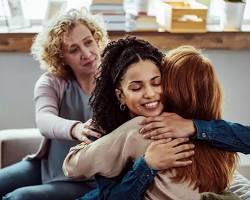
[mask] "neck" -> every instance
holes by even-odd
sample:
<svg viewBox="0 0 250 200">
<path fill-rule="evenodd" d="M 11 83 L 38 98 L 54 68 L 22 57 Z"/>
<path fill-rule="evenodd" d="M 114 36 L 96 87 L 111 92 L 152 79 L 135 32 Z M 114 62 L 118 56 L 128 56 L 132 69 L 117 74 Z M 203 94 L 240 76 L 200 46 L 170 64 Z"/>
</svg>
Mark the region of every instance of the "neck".
<svg viewBox="0 0 250 200">
<path fill-rule="evenodd" d="M 80 87 L 85 94 L 90 95 L 91 95 L 91 94 L 95 87 L 95 80 L 94 75 L 88 76 L 82 76 L 82 74 L 80 78 L 80 76 L 76 77 L 76 79 Z"/>
</svg>

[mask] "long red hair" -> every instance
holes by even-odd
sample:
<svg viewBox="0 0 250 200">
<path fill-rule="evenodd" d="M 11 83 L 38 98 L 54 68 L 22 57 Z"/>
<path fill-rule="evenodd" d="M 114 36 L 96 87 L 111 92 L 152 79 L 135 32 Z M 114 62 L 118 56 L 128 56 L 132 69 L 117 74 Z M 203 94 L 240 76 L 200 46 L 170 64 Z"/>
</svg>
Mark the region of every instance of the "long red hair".
<svg viewBox="0 0 250 200">
<path fill-rule="evenodd" d="M 211 62 L 196 49 L 190 46 L 182 46 L 173 50 L 172 50 L 166 55 L 163 70 L 163 85 L 165 105 L 165 111 L 174 112 L 185 118 L 192 119 L 212 120 L 221 119 L 222 105 L 222 91 L 219 83 L 217 79 Z M 175 182 L 188 182 L 193 186 L 193 190 L 199 188 L 199 192 L 207 192 L 209 191 L 218 193 L 224 191 L 229 185 L 232 179 L 233 173 L 237 165 L 238 157 L 236 153 L 229 152 L 218 149 L 203 141 L 194 140 L 192 141 L 195 145 L 195 154 L 192 158 L 193 164 L 186 167 L 175 168 L 175 175 L 171 178 Z"/>
</svg>

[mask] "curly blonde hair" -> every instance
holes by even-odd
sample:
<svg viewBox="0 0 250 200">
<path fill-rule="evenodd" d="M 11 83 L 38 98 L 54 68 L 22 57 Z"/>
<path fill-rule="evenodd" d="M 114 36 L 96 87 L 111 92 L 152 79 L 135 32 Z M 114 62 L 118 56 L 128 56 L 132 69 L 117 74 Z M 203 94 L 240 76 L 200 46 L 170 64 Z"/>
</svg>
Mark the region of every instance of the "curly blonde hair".
<svg viewBox="0 0 250 200">
<path fill-rule="evenodd" d="M 62 60 L 63 42 L 63 38 L 65 34 L 68 34 L 78 23 L 85 25 L 89 29 L 93 36 L 97 39 L 100 50 L 103 50 L 108 42 L 108 38 L 106 29 L 103 21 L 101 17 L 96 15 L 92 15 L 85 9 L 78 10 L 76 9 L 71 9 L 66 13 L 53 19 L 48 26 L 44 27 L 43 31 L 38 34 L 35 38 L 32 45 L 31 49 L 31 53 L 35 59 L 39 61 L 41 65 L 41 68 L 57 76 L 62 78 L 67 79 L 71 70 L 64 65 Z"/>
</svg>

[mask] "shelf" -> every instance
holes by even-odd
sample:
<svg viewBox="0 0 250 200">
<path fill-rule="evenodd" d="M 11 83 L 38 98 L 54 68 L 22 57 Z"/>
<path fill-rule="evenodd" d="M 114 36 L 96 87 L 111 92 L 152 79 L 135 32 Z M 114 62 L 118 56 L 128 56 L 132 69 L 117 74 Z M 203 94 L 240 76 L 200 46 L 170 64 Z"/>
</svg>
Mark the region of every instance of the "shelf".
<svg viewBox="0 0 250 200">
<path fill-rule="evenodd" d="M 250 32 L 248 28 L 242 31 L 230 30 L 225 31 L 218 29 L 210 27 L 209 31 L 205 33 L 171 33 L 167 32 L 147 31 L 126 32 L 124 31 L 110 31 L 109 34 L 111 40 L 116 40 L 123 37 L 127 35 L 133 35 L 147 40 L 161 49 L 169 49 L 174 48 L 180 45 L 192 45 L 198 48 L 209 49 L 250 49 Z M 29 53 L 30 49 L 33 39 L 39 30 L 39 26 L 35 28 L 12 32 L 3 31 L 2 32 L 0 28 L 0 52 L 22 52 Z"/>
</svg>

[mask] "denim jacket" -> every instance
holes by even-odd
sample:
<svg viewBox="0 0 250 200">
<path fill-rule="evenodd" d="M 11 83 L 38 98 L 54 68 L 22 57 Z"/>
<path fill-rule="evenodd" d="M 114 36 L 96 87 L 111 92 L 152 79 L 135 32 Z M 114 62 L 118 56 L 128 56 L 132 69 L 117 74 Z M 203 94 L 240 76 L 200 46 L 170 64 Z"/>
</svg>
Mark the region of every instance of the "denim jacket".
<svg viewBox="0 0 250 200">
<path fill-rule="evenodd" d="M 207 141 L 211 144 L 215 146 L 224 150 L 244 153 L 245 154 L 250 154 L 250 127 L 248 126 L 244 126 L 240 124 L 229 122 L 222 120 L 202 121 L 204 120 L 194 120 L 194 124 L 196 128 L 196 130 L 197 134 L 192 138 Z"/>
<path fill-rule="evenodd" d="M 152 183 L 157 172 L 157 171 L 149 168 L 146 163 L 143 157 L 138 158 L 130 169 L 131 170 L 126 170 L 118 177 L 111 178 L 107 178 L 100 176 L 96 175 L 97 188 L 88 193 L 83 197 L 79 200 L 125 200 L 129 199 L 134 200 L 138 200 L 143 199 L 144 193 Z M 219 148 L 229 151 L 234 151 L 241 152 L 246 154 L 250 154 L 250 127 L 248 127 L 235 123 L 228 122 L 223 120 L 209 121 L 198 120 L 194 120 L 195 125 L 197 134 L 192 138 L 210 142 L 213 145 Z"/>
<path fill-rule="evenodd" d="M 138 200 L 143 199 L 144 193 L 152 183 L 156 174 L 157 174 L 157 170 L 154 170 L 148 167 L 143 157 L 138 158 L 130 169 L 131 170 L 125 170 L 119 177 L 109 178 L 104 177 L 97 175 L 95 176 L 97 184 L 97 188 L 88 193 L 83 197 L 78 200 L 134 200 Z"/>
</svg>

